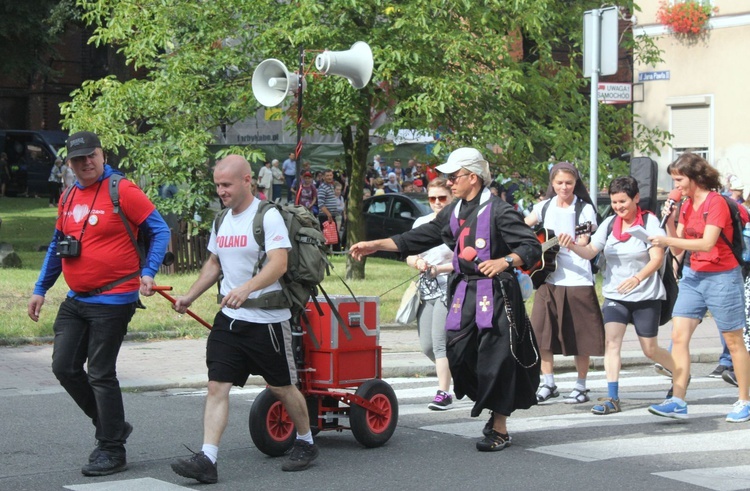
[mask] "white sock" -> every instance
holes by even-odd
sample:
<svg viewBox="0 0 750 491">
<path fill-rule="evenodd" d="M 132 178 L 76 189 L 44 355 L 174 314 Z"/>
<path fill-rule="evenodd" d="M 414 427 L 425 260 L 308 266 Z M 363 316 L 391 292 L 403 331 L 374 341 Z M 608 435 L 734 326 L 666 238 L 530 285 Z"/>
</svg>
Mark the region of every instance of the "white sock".
<svg viewBox="0 0 750 491">
<path fill-rule="evenodd" d="M 578 378 L 576 381 L 575 388 L 585 392 L 586 389 L 586 378 Z"/>
<path fill-rule="evenodd" d="M 307 432 L 307 433 L 303 435 L 298 433 L 296 438 L 304 441 L 310 444 L 314 443 L 311 430 Z"/>
<path fill-rule="evenodd" d="M 683 400 L 683 399 L 673 396 L 672 399 L 675 402 L 680 406 L 682 406 L 686 405 L 686 401 Z"/>
<path fill-rule="evenodd" d="M 218 446 L 209 444 L 203 444 L 202 449 L 203 453 L 210 459 L 212 463 L 216 464 L 218 453 Z"/>
<path fill-rule="evenodd" d="M 554 374 L 545 374 L 543 375 L 544 379 L 544 385 L 546 385 L 550 387 L 554 387 L 555 386 L 554 381 Z"/>
</svg>

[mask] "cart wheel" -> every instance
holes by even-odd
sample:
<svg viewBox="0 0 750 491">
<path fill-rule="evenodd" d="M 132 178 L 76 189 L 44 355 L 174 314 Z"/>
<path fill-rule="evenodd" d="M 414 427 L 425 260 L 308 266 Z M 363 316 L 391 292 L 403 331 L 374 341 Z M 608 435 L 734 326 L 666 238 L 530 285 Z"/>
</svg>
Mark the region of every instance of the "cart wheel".
<svg viewBox="0 0 750 491">
<path fill-rule="evenodd" d="M 265 389 L 256 397 L 249 414 L 249 430 L 253 442 L 260 451 L 270 456 L 281 456 L 292 447 L 296 434 L 295 427 L 283 405 L 269 389 Z"/>
<path fill-rule="evenodd" d="M 365 382 L 355 391 L 357 395 L 369 401 L 384 411 L 384 415 L 379 415 L 353 403 L 350 409 L 350 424 L 352 432 L 357 441 L 367 447 L 379 447 L 389 440 L 396 428 L 398 417 L 398 403 L 395 393 L 389 384 L 379 379 L 373 379 Z"/>
</svg>

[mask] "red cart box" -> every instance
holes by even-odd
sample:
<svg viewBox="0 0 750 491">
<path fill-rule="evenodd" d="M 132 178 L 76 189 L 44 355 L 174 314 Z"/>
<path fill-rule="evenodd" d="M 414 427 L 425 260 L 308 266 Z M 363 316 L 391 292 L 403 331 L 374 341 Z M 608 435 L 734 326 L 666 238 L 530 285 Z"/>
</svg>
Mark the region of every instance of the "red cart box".
<svg viewBox="0 0 750 491">
<path fill-rule="evenodd" d="M 306 358 L 312 369 L 311 382 L 320 387 L 327 387 L 357 386 L 367 380 L 381 377 L 381 348 L 379 344 L 379 297 L 358 297 L 358 302 L 352 296 L 329 296 L 333 305 L 329 305 L 324 297 L 317 297 L 323 316 L 319 312 L 313 302 L 308 303 L 306 315 L 309 322 L 302 322 L 307 338 Z M 341 326 L 337 318 L 331 312 L 332 307 L 337 309 L 345 325 Z"/>
</svg>

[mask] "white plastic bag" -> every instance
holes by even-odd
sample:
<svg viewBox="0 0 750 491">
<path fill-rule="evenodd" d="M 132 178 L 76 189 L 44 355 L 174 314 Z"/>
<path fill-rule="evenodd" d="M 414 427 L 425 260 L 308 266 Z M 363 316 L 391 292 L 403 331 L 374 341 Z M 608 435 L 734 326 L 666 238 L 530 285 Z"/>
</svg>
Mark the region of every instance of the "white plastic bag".
<svg viewBox="0 0 750 491">
<path fill-rule="evenodd" d="M 396 315 L 396 322 L 402 324 L 410 324 L 416 320 L 419 303 L 419 296 L 416 282 L 412 282 L 407 288 L 402 297 L 401 302 Z"/>
</svg>

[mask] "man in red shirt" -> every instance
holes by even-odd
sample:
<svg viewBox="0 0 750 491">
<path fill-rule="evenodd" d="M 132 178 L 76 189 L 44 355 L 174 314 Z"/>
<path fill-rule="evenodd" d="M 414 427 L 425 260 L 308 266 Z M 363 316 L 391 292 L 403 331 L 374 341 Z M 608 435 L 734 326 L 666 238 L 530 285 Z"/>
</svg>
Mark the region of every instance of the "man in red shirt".
<svg viewBox="0 0 750 491">
<path fill-rule="evenodd" d="M 37 323 L 44 301 L 44 296 L 62 273 L 70 289 L 65 300 L 60 306 L 54 325 L 53 372 L 62 385 L 95 426 L 97 445 L 81 472 L 88 476 L 103 476 L 127 469 L 125 443 L 133 428 L 124 418 L 124 407 L 116 370 L 116 361 L 128 324 L 134 313 L 141 294 L 148 296 L 153 295 L 154 277 L 163 259 L 170 237 L 169 228 L 146 195 L 133 183 L 124 179 L 119 180 L 119 205 L 132 234 L 145 233 L 152 239 L 143 266 L 138 251 L 121 215 L 115 210 L 109 190 L 110 178 L 115 172 L 107 163 L 98 136 L 90 132 L 77 132 L 67 140 L 67 157 L 77 179 L 71 192 L 59 203 L 58 216 L 54 234 L 28 306 L 28 316 Z M 88 373 L 83 369 L 87 361 Z"/>
</svg>

